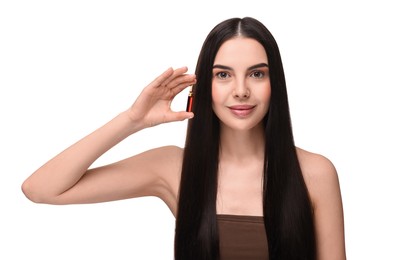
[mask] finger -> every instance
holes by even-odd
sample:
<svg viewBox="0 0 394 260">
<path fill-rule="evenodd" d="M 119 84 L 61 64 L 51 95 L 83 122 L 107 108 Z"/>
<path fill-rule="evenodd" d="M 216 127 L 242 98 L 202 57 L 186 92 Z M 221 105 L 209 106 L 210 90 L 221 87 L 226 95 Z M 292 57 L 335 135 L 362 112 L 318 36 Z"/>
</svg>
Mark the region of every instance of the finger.
<svg viewBox="0 0 394 260">
<path fill-rule="evenodd" d="M 172 75 L 166 79 L 166 80 L 162 82 L 162 85 L 166 86 L 172 81 L 176 78 L 184 74 L 188 71 L 188 69 L 185 65 L 185 67 L 182 67 L 174 70 Z"/>
<path fill-rule="evenodd" d="M 196 80 L 194 80 L 190 82 L 187 82 L 180 84 L 173 88 L 171 90 L 174 96 L 175 96 L 185 89 L 186 88 L 195 84 L 196 82 Z"/>
<path fill-rule="evenodd" d="M 174 71 L 172 67 L 170 67 L 160 75 L 153 80 L 148 86 L 155 87 L 157 87 L 163 85 L 163 81 L 164 82 L 171 77 L 174 73 Z"/>
<path fill-rule="evenodd" d="M 167 84 L 167 88 L 171 89 L 178 86 L 178 85 L 186 83 L 189 84 L 193 82 L 196 78 L 197 77 L 193 74 L 184 74 L 175 78 Z"/>
</svg>

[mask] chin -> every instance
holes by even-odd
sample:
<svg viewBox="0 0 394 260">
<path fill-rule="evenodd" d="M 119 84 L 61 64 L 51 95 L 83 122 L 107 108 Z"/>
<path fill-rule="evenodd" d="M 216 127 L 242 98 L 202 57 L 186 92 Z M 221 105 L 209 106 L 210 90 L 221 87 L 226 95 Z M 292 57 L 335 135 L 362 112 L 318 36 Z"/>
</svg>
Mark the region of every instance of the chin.
<svg viewBox="0 0 394 260">
<path fill-rule="evenodd" d="M 262 129 L 263 125 L 262 124 L 262 120 L 255 122 L 239 122 L 239 119 L 238 122 L 225 122 L 221 121 L 221 128 L 224 129 L 228 129 L 234 131 L 254 131 L 260 129 Z"/>
</svg>

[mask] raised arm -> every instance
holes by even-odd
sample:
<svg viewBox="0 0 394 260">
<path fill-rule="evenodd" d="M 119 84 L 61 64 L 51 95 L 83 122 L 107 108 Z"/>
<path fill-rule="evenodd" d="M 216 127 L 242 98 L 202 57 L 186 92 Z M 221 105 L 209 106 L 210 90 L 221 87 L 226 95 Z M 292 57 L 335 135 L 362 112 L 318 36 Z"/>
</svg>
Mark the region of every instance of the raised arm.
<svg viewBox="0 0 394 260">
<path fill-rule="evenodd" d="M 88 169 L 94 161 L 111 148 L 132 134 L 145 128 L 163 123 L 182 120 L 193 117 L 193 113 L 183 112 L 175 112 L 170 109 L 171 102 L 175 96 L 188 86 L 195 83 L 195 75 L 186 74 L 188 68 L 184 67 L 175 70 L 171 68 L 165 71 L 147 86 L 143 90 L 132 106 L 95 131 L 69 147 L 46 163 L 25 180 L 22 186 L 23 193 L 31 200 L 38 203 L 60 204 L 89 203 L 152 195 L 160 196 L 166 192 L 165 172 L 179 164 L 179 150 L 172 147 L 166 147 L 154 149 L 109 165 L 92 169 Z M 172 160 L 163 160 L 164 155 Z"/>
</svg>

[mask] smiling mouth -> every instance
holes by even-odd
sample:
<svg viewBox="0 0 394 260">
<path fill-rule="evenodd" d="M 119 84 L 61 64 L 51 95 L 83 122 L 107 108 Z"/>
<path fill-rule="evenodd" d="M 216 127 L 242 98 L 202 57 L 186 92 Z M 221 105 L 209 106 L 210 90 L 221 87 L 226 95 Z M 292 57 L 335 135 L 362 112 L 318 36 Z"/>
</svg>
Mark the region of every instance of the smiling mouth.
<svg viewBox="0 0 394 260">
<path fill-rule="evenodd" d="M 238 117 L 245 117 L 251 114 L 256 106 L 248 105 L 236 105 L 228 107 L 232 113 Z"/>
</svg>

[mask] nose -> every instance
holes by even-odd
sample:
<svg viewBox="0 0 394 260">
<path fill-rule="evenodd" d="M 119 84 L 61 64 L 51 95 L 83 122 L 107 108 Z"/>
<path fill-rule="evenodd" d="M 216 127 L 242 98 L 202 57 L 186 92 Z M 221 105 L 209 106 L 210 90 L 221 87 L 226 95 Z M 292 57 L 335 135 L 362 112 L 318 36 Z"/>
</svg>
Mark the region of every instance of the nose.
<svg viewBox="0 0 394 260">
<path fill-rule="evenodd" d="M 248 88 L 246 83 L 242 80 L 238 81 L 237 81 L 234 87 L 233 92 L 233 96 L 234 98 L 243 99 L 247 98 L 250 96 L 250 92 L 249 88 Z"/>
</svg>

